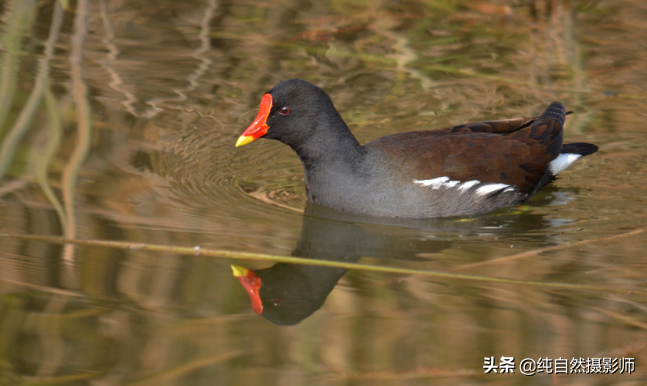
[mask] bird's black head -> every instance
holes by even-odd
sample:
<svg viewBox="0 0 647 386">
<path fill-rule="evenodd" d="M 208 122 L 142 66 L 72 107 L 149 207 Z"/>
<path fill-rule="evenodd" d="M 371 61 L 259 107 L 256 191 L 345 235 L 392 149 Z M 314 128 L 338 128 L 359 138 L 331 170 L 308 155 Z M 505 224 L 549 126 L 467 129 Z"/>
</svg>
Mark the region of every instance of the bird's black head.
<svg viewBox="0 0 647 386">
<path fill-rule="evenodd" d="M 261 137 L 278 140 L 294 148 L 298 147 L 312 137 L 316 135 L 318 131 L 325 127 L 335 127 L 335 125 L 324 125 L 334 119 L 338 119 L 341 123 L 342 127 L 346 127 L 333 105 L 331 100 L 324 90 L 304 80 L 298 79 L 288 79 L 280 82 L 263 96 L 257 117 L 238 139 L 236 146 L 242 146 Z"/>
</svg>

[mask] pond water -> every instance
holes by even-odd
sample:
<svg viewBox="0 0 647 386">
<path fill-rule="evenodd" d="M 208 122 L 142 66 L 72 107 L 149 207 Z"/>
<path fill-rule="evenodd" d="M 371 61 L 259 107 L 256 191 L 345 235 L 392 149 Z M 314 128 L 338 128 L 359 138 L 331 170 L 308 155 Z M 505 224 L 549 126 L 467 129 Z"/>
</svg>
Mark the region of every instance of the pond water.
<svg viewBox="0 0 647 386">
<path fill-rule="evenodd" d="M 452 2 L 439 0 L 320 2 L 294 1 L 63 1 L 3 0 L 0 11 L 0 384 L 15 385 L 419 385 L 436 384 L 635 385 L 647 383 L 647 172 L 647 2 L 635 0 L 606 1 Z M 441 128 L 466 122 L 537 115 L 554 99 L 567 105 L 566 141 L 596 143 L 600 152 L 579 161 L 525 205 L 477 217 L 395 222 L 344 215 L 306 203 L 302 166 L 289 147 L 266 139 L 235 149 L 236 139 L 255 117 L 262 94 L 282 79 L 305 78 L 325 89 L 361 143 L 396 132 Z M 252 269 L 273 289 L 261 318 L 253 311 L 249 296 L 232 273 L 231 264 Z M 514 374 L 507 373 L 506 357 L 514 358 Z"/>
</svg>

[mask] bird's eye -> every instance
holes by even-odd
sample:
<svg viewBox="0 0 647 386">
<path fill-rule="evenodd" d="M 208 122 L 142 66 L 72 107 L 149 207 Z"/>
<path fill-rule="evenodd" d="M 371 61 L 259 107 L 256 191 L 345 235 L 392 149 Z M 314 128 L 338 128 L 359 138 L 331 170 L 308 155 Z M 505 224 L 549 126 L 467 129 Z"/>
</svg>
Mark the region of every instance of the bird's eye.
<svg viewBox="0 0 647 386">
<path fill-rule="evenodd" d="M 290 109 L 287 107 L 282 107 L 279 111 L 280 114 L 286 116 L 284 115 L 288 115 L 290 113 Z"/>
<path fill-rule="evenodd" d="M 282 300 L 274 298 L 276 299 L 272 299 L 271 302 L 274 305 L 272 306 L 279 307 L 281 305 L 281 301 Z"/>
</svg>

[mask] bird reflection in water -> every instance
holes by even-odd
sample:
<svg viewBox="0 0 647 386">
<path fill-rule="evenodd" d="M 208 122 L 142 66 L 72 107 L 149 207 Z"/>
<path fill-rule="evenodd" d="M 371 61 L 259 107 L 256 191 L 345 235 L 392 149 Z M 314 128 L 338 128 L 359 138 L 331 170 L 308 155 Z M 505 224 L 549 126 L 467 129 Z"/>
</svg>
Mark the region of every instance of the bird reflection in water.
<svg viewBox="0 0 647 386">
<path fill-rule="evenodd" d="M 303 218 L 300 239 L 291 256 L 352 263 L 363 257 L 396 259 L 414 261 L 428 261 L 427 255 L 439 252 L 451 245 L 451 238 L 445 235 L 469 235 L 495 232 L 512 237 L 516 234 L 533 229 L 542 229 L 550 226 L 543 216 L 529 212 L 507 210 L 491 215 L 472 218 L 467 221 L 456 218 L 416 220 L 406 219 L 379 219 L 343 213 L 314 204 L 308 203 Z M 278 263 L 270 267 L 253 271 L 242 266 L 232 265 L 233 273 L 249 294 L 255 312 L 276 325 L 296 325 L 321 308 L 326 299 L 347 269 L 287 263 Z M 536 204 L 541 204 L 541 198 L 537 198 Z"/>
</svg>

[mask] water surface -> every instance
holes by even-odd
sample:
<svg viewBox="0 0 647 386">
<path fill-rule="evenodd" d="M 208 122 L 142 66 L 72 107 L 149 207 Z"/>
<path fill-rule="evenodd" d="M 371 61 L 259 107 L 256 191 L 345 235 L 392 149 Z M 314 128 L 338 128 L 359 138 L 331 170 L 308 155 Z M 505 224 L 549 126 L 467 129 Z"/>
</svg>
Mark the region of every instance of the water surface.
<svg viewBox="0 0 647 386">
<path fill-rule="evenodd" d="M 459 1 L 252 2 L 248 1 L 54 1 L 6 0 L 0 3 L 0 233 L 0 384 L 156 385 L 521 384 L 638 385 L 647 379 L 646 163 L 647 5 L 637 0 L 585 3 L 557 2 L 505 5 Z M 566 123 L 566 142 L 595 142 L 601 151 L 576 163 L 525 205 L 474 218 L 403 221 L 386 221 L 342 215 L 306 203 L 301 164 L 288 147 L 262 139 L 242 148 L 233 148 L 237 137 L 255 117 L 261 95 L 281 79 L 300 77 L 324 87 L 361 143 L 396 132 L 445 127 L 466 122 L 536 115 L 555 99 L 574 111 Z M 522 376 L 518 366 L 523 358 L 569 359 L 590 358 L 635 359 L 632 374 L 590 374 L 595 366 L 575 374 Z M 248 296 L 232 274 L 231 263 L 273 275 L 281 302 L 263 318 L 253 312 Z M 336 268 L 211 256 L 206 250 L 300 257 L 334 262 Z M 484 374 L 485 358 L 515 357 L 515 374 Z M 391 269 L 391 273 L 347 268 L 346 262 Z M 61 243 L 59 238 L 88 241 L 84 244 Z M 23 238 L 30 235 L 55 237 L 49 240 Z M 427 272 L 467 275 L 458 277 L 432 275 Z M 167 246 L 154 251 L 142 244 Z M 128 245 L 106 245 L 107 239 Z"/>
</svg>

